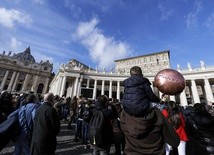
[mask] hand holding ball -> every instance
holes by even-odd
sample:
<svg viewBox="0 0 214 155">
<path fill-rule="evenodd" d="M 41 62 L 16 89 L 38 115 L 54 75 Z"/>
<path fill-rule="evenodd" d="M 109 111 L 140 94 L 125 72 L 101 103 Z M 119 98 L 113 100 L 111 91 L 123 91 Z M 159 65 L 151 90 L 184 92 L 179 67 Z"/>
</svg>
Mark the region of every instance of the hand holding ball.
<svg viewBox="0 0 214 155">
<path fill-rule="evenodd" d="M 161 92 L 167 95 L 176 95 L 180 93 L 184 90 L 185 86 L 185 80 L 182 74 L 175 70 L 171 69 L 164 69 L 160 71 L 156 74 L 154 81 L 154 86 L 158 88 Z"/>
</svg>

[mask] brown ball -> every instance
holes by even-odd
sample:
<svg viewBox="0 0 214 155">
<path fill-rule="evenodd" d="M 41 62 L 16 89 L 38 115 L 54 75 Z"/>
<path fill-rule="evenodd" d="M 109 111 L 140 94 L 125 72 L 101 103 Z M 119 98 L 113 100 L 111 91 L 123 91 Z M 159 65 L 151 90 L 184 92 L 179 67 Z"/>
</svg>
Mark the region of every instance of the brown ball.
<svg viewBox="0 0 214 155">
<path fill-rule="evenodd" d="M 156 74 L 156 75 L 154 79 L 154 86 L 158 88 L 159 91 L 167 95 L 176 95 L 182 92 L 185 88 L 186 83 L 184 78 L 182 74 L 175 70 L 171 69 L 164 69 L 160 71 Z"/>
</svg>

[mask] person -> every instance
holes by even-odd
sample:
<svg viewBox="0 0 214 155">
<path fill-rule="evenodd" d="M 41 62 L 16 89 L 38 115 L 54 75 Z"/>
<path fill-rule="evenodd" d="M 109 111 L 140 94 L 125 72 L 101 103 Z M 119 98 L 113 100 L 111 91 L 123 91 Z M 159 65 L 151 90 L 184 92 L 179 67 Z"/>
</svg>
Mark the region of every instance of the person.
<svg viewBox="0 0 214 155">
<path fill-rule="evenodd" d="M 138 117 L 131 115 L 127 113 L 123 110 L 121 114 L 120 121 L 121 119 L 121 127 L 124 133 L 125 137 L 125 146 L 124 153 L 128 155 L 130 154 L 139 155 L 165 155 L 165 142 L 172 146 L 172 147 L 176 147 L 179 145 L 180 141 L 179 137 L 175 131 L 172 125 L 168 122 L 159 109 L 155 108 L 150 108 L 145 114 L 144 112 L 144 116 Z"/>
<path fill-rule="evenodd" d="M 76 115 L 77 105 L 77 98 L 75 95 L 72 99 L 71 101 L 69 97 L 68 99 L 69 105 L 70 110 L 69 108 L 70 113 L 70 117 L 68 123 L 68 129 L 72 129 L 71 125 L 74 121 Z"/>
<path fill-rule="evenodd" d="M 62 114 L 62 119 L 63 121 L 67 121 L 67 117 L 69 113 L 69 103 L 65 95 L 63 95 L 62 98 L 61 108 Z"/>
<path fill-rule="evenodd" d="M 10 92 L 6 91 L 2 91 L 0 95 L 0 123 L 1 123 L 8 118 L 6 117 L 9 116 L 15 109 L 13 108 L 12 101 L 12 94 Z"/>
<path fill-rule="evenodd" d="M 147 78 L 143 77 L 142 71 L 140 67 L 139 66 L 135 66 L 130 69 L 130 71 L 131 77 L 130 77 L 123 82 L 124 84 L 124 93 L 122 101 L 123 108 L 125 112 L 131 115 L 137 116 L 138 117 L 143 116 L 145 112 L 149 109 L 152 102 L 156 102 L 158 103 L 162 100 L 154 94 L 150 86 L 151 84 Z"/>
<path fill-rule="evenodd" d="M 84 107 L 85 100 L 82 95 L 80 95 L 77 102 L 76 117 L 76 131 L 74 141 L 77 142 L 81 140 L 82 140 L 82 124 L 83 120 L 82 116 Z"/>
<path fill-rule="evenodd" d="M 91 146 L 89 144 L 88 141 L 89 127 L 89 123 L 92 116 L 92 108 L 94 107 L 91 107 L 92 101 L 88 99 L 84 102 L 83 106 L 83 110 L 82 117 L 83 118 L 82 125 L 82 142 L 84 146 L 85 150 L 86 149 Z"/>
<path fill-rule="evenodd" d="M 173 126 L 180 138 L 180 143 L 177 149 L 179 155 L 186 155 L 186 144 L 189 139 L 188 138 L 186 131 L 186 124 L 182 113 L 179 108 L 179 106 L 176 102 L 172 101 L 169 101 L 168 103 L 168 107 L 162 110 L 162 114 L 164 115 Z M 166 144 L 166 155 L 169 155 L 172 148 L 170 145 Z M 172 149 L 176 150 L 175 148 Z"/>
<path fill-rule="evenodd" d="M 95 108 L 92 109 L 93 116 L 97 111 L 102 111 L 104 119 L 104 123 L 103 134 L 101 138 L 104 140 L 101 146 L 98 146 L 94 145 L 93 148 L 93 155 L 109 155 L 111 146 L 112 143 L 113 145 L 113 132 L 112 123 L 111 125 L 112 120 L 117 118 L 117 114 L 110 109 L 108 107 L 108 102 L 109 100 L 107 96 L 105 95 L 100 95 L 99 97 L 98 95 L 97 102 L 95 104 Z M 90 129 L 90 124 L 89 127 Z"/>
<path fill-rule="evenodd" d="M 54 102 L 54 96 L 52 93 L 48 93 L 44 95 L 44 101 L 42 105 L 37 109 L 35 116 L 35 124 L 33 130 L 31 146 L 31 155 L 51 155 L 55 154 L 55 152 L 57 144 L 56 136 L 57 136 L 60 130 L 60 120 L 56 110 L 53 106 Z"/>
<path fill-rule="evenodd" d="M 193 110 L 185 113 L 186 117 L 186 126 L 187 132 L 189 136 L 189 141 L 187 144 L 187 154 L 202 155 L 213 155 L 214 153 L 214 143 L 213 139 L 214 135 L 214 118 L 206 109 L 205 105 L 204 105 L 200 103 L 197 103 L 193 105 Z"/>
<path fill-rule="evenodd" d="M 36 95 L 34 94 L 29 94 L 26 98 L 26 102 L 27 104 L 22 106 L 19 110 L 18 114 L 20 127 L 21 127 L 21 133 L 14 138 L 13 141 L 15 142 L 15 146 L 14 155 L 21 155 L 22 153 L 22 152 L 26 155 L 30 155 L 30 149 L 32 133 L 34 123 L 34 119 L 36 110 L 40 105 L 40 103 L 38 103 L 38 99 Z"/>
<path fill-rule="evenodd" d="M 57 95 L 55 95 L 54 98 L 54 102 L 53 106 L 56 110 L 59 116 L 61 116 L 61 108 L 62 98 L 61 98 Z"/>
<path fill-rule="evenodd" d="M 112 103 L 112 107 L 111 109 L 117 113 L 117 118 L 112 120 L 113 134 L 113 139 L 115 150 L 115 155 L 119 155 L 124 154 L 125 141 L 125 137 L 123 132 L 121 128 L 120 117 L 122 111 L 122 107 L 120 102 L 118 101 L 116 101 Z"/>
<path fill-rule="evenodd" d="M 152 102 L 159 102 L 162 100 L 154 94 L 150 86 L 151 85 L 148 79 L 143 77 L 142 71 L 140 67 L 134 65 L 130 70 L 131 77 L 124 81 L 124 93 L 123 97 L 122 102 L 123 109 L 120 117 L 121 123 L 121 129 L 123 130 L 125 137 L 125 147 L 124 151 L 127 155 L 131 154 L 140 155 L 165 155 L 165 141 L 173 147 L 177 147 L 180 141 L 179 137 L 170 123 L 166 119 L 162 114 L 160 110 L 154 107 L 150 106 Z"/>
</svg>

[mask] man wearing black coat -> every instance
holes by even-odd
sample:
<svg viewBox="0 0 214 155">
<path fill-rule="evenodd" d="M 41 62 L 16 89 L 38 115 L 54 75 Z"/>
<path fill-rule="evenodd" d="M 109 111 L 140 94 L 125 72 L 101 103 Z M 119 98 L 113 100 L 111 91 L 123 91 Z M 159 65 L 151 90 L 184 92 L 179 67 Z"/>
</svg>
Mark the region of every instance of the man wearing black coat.
<svg viewBox="0 0 214 155">
<path fill-rule="evenodd" d="M 165 155 L 165 140 L 169 144 L 174 147 L 178 146 L 180 141 L 178 136 L 173 128 L 164 117 L 160 111 L 160 110 L 153 108 L 150 106 L 152 102 L 156 102 L 156 103 L 160 102 L 160 98 L 157 97 L 153 92 L 150 86 L 151 84 L 147 78 L 143 77 L 142 71 L 139 66 L 133 66 L 130 70 L 131 77 L 124 81 L 124 93 L 122 102 L 123 108 L 120 119 L 121 121 L 121 127 L 124 133 L 125 137 L 125 148 L 124 150 L 125 154 L 130 155 L 134 154 L 135 155 Z"/>
<path fill-rule="evenodd" d="M 109 101 L 107 96 L 103 95 L 100 95 L 97 99 L 97 101 L 95 105 L 95 108 L 92 109 L 92 112 L 93 114 L 97 112 L 98 111 L 102 111 L 104 118 L 105 122 L 105 126 L 104 131 L 102 137 L 104 140 L 102 144 L 102 146 L 97 146 L 95 145 L 93 149 L 93 155 L 109 155 L 111 146 L 112 143 L 113 145 L 113 135 L 112 120 L 117 118 L 117 113 L 113 111 L 114 110 L 108 108 Z"/>
<path fill-rule="evenodd" d="M 186 127 L 189 138 L 189 142 L 187 144 L 187 154 L 202 155 L 213 155 L 214 153 L 214 117 L 209 113 L 208 112 L 203 104 L 199 103 L 195 103 L 193 109 L 190 110 L 186 109 L 185 108 L 184 112 L 186 119 Z"/>
<path fill-rule="evenodd" d="M 57 136 L 60 130 L 60 120 L 56 110 L 52 107 L 54 102 L 54 96 L 52 93 L 48 93 L 44 95 L 44 102 L 37 110 L 35 116 L 35 122 L 33 130 L 31 146 L 31 155 L 54 155 L 55 153 L 56 148 L 57 144 L 56 136 Z"/>
</svg>

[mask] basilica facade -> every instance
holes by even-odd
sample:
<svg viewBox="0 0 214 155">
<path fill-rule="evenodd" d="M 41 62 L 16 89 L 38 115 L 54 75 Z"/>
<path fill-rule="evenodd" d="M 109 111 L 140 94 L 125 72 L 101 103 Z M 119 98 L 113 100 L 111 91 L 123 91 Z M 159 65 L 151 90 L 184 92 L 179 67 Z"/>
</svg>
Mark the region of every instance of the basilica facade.
<svg viewBox="0 0 214 155">
<path fill-rule="evenodd" d="M 16 54 L 11 52 L 6 53 L 4 50 L 0 55 L 0 91 L 8 91 L 12 93 L 28 93 L 29 91 L 41 94 L 48 92 L 49 85 L 52 79 L 52 74 L 53 64 L 51 64 L 48 60 L 46 61 L 36 62 L 34 57 L 31 54 L 31 50 L 29 46 L 25 51 Z"/>
<path fill-rule="evenodd" d="M 87 98 L 96 99 L 100 95 L 106 95 L 110 98 L 114 98 L 120 100 L 122 99 L 124 89 L 123 85 L 123 81 L 130 76 L 129 73 L 130 68 L 137 65 L 141 67 L 144 75 L 146 77 L 149 79 L 152 85 L 151 86 L 156 95 L 160 96 L 163 94 L 153 85 L 154 81 L 154 78 L 158 71 L 163 69 L 170 68 L 170 51 L 161 51 L 156 53 L 123 59 L 115 60 L 115 69 L 112 68 L 108 73 L 104 68 L 100 70 L 91 68 L 75 59 L 72 59 L 66 63 L 61 65 L 59 69 L 54 78 L 50 84 L 49 91 L 54 93 L 54 95 L 65 96 L 70 97 L 82 95 Z M 191 103 L 205 103 L 210 104 L 214 102 L 213 92 L 214 80 L 214 67 L 205 66 L 205 62 L 201 61 L 199 67 L 195 68 L 192 68 L 190 63 L 187 64 L 187 68 L 183 69 L 178 65 L 177 69 L 184 77 L 186 81 L 186 87 L 182 93 L 178 95 L 174 96 L 169 96 L 170 100 L 173 100 L 181 103 L 181 105 L 185 106 Z"/>
</svg>

